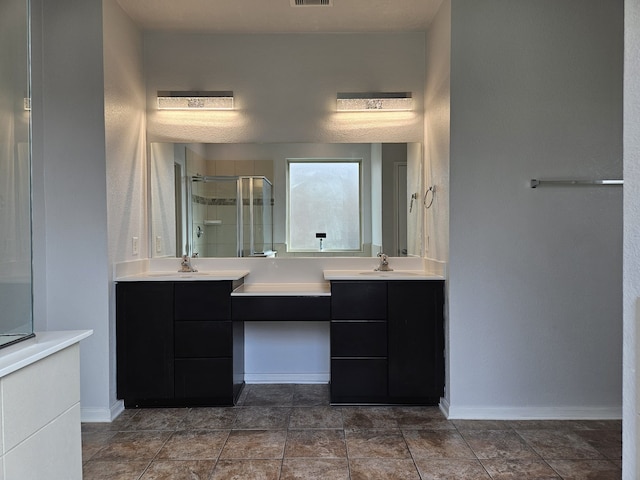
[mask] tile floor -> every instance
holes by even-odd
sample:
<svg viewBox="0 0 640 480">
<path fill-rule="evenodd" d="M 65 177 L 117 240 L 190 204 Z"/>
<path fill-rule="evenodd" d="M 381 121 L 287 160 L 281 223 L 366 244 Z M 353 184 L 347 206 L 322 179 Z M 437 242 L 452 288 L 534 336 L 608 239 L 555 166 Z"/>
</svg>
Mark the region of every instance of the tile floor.
<svg viewBox="0 0 640 480">
<path fill-rule="evenodd" d="M 82 427 L 84 480 L 232 480 L 267 480 L 320 479 L 324 480 L 547 479 L 591 479 L 604 480 L 621 478 L 621 421 L 447 421 L 437 407 L 329 406 L 327 385 L 246 385 L 237 407 L 127 410 L 111 424 L 84 423 Z"/>
</svg>

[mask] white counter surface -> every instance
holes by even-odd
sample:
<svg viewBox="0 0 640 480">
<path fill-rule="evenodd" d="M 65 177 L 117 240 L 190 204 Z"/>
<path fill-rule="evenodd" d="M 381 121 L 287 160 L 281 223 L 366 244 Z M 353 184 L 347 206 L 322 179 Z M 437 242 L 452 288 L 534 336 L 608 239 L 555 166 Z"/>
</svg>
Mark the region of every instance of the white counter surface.
<svg viewBox="0 0 640 480">
<path fill-rule="evenodd" d="M 231 294 L 231 296 L 330 296 L 330 285 L 327 281 L 323 283 L 273 283 L 243 284 L 236 288 Z"/>
<path fill-rule="evenodd" d="M 148 271 L 132 275 L 117 277 L 115 281 L 120 282 L 163 281 L 212 281 L 239 280 L 245 277 L 249 274 L 249 270 L 202 270 L 204 271 L 192 272 L 162 271 Z"/>
<path fill-rule="evenodd" d="M 324 280 L 444 280 L 444 276 L 436 273 L 420 270 L 401 270 L 385 271 L 363 270 L 324 270 Z"/>
<path fill-rule="evenodd" d="M 93 334 L 93 330 L 75 330 L 73 331 L 55 331 L 37 332 L 35 337 L 12 345 L 0 350 L 0 377 L 3 377 L 72 345 Z"/>
</svg>

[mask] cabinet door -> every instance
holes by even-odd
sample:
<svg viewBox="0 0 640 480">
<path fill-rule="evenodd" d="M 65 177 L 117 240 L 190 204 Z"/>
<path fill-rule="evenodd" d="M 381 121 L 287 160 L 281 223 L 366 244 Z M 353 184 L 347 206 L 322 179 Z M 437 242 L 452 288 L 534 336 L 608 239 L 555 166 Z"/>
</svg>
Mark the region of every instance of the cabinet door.
<svg viewBox="0 0 640 480">
<path fill-rule="evenodd" d="M 331 357 L 387 357 L 387 323 L 384 321 L 331 321 L 330 341 L 331 347 Z"/>
<path fill-rule="evenodd" d="M 175 358 L 201 358 L 232 357 L 233 353 L 232 321 L 181 321 L 175 323 Z"/>
<path fill-rule="evenodd" d="M 432 402 L 436 401 L 443 395 L 444 381 L 444 368 L 443 347 L 444 341 L 442 312 L 443 298 L 443 281 L 393 281 L 388 284 L 388 297 L 389 307 L 388 330 L 389 396 L 397 398 L 403 398 L 409 401 L 423 399 L 427 399 Z"/>
<path fill-rule="evenodd" d="M 118 397 L 124 399 L 127 406 L 136 404 L 137 400 L 152 399 L 171 399 L 174 393 L 173 282 L 131 282 L 117 284 L 116 289 L 117 317 L 116 321 L 117 353 L 117 383 Z"/>
<path fill-rule="evenodd" d="M 366 320 L 383 320 L 387 318 L 387 282 L 381 281 L 336 281 L 331 283 L 331 318 L 341 320 L 359 319 Z"/>
<path fill-rule="evenodd" d="M 189 399 L 189 405 L 233 404 L 234 387 L 232 373 L 233 366 L 231 358 L 191 358 L 187 359 L 175 359 L 175 389 L 176 399 Z"/>
<path fill-rule="evenodd" d="M 188 320 L 229 320 L 231 317 L 230 294 L 233 284 L 229 281 L 194 281 L 192 282 L 176 282 L 175 287 L 175 317 L 176 321 Z"/>
<path fill-rule="evenodd" d="M 372 403 L 385 402 L 387 395 L 387 358 L 331 358 L 331 375 L 330 394 L 332 403 Z"/>
</svg>

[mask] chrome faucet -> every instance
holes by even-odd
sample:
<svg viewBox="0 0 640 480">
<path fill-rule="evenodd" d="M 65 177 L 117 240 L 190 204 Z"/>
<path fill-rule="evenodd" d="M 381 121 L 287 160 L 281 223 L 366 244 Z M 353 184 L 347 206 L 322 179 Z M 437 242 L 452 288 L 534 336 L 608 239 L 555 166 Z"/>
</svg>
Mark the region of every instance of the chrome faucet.
<svg viewBox="0 0 640 480">
<path fill-rule="evenodd" d="M 377 255 L 380 259 L 380 263 L 378 267 L 373 270 L 377 271 L 393 271 L 393 269 L 389 267 L 389 263 L 387 255 L 381 252 L 380 251 Z"/>
<path fill-rule="evenodd" d="M 181 267 L 179 271 L 180 272 L 197 272 L 197 269 L 193 266 L 192 266 L 190 257 L 186 255 L 183 255 L 182 258 L 181 263 Z"/>
</svg>

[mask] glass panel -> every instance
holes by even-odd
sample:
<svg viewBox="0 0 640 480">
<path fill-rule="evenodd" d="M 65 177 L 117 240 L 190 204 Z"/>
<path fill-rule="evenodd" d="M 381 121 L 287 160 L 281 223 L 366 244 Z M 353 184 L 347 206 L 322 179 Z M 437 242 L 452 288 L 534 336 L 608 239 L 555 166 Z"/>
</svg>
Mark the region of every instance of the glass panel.
<svg viewBox="0 0 640 480">
<path fill-rule="evenodd" d="M 2 0 L 0 4 L 0 347 L 33 335 L 32 308 L 31 246 L 30 157 L 30 115 L 29 30 L 28 26 L 29 4 L 23 0 Z"/>
<path fill-rule="evenodd" d="M 293 161 L 289 160 L 288 193 L 289 223 L 289 249 L 293 251 L 360 250 L 361 244 L 360 161 Z"/>
</svg>

